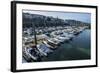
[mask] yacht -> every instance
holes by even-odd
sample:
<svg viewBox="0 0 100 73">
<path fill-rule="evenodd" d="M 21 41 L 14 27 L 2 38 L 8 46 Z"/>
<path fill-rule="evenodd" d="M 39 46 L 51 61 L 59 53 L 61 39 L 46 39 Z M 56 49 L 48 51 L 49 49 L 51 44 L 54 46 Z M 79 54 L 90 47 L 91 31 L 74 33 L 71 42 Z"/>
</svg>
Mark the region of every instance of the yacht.
<svg viewBox="0 0 100 73">
<path fill-rule="evenodd" d="M 57 48 L 57 44 L 56 46 L 55 44 L 48 41 L 49 40 L 44 40 L 43 43 L 48 47 L 51 49 L 56 49 Z"/>
<path fill-rule="evenodd" d="M 63 42 L 66 41 L 68 41 L 70 39 L 67 35 L 63 35 L 63 34 L 55 37 L 57 38 L 57 39 Z"/>
<path fill-rule="evenodd" d="M 50 38 L 49 40 L 48 38 L 48 41 L 56 45 L 59 45 L 61 43 L 59 41 L 54 38 Z"/>
<path fill-rule="evenodd" d="M 38 44 L 37 47 L 42 57 L 43 56 L 47 56 L 48 54 L 49 53 L 54 52 L 52 50 L 48 48 L 45 44 Z"/>
<path fill-rule="evenodd" d="M 28 61 L 39 61 L 40 60 L 40 56 L 38 51 L 35 46 L 33 47 L 24 47 L 23 50 L 23 57 Z"/>
</svg>

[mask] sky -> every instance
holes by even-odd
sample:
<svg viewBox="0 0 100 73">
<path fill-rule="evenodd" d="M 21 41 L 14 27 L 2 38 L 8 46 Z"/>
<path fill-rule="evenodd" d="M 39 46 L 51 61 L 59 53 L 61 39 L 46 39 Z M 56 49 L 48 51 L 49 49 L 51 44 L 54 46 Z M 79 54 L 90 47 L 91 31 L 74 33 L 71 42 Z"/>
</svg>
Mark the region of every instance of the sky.
<svg viewBox="0 0 100 73">
<path fill-rule="evenodd" d="M 24 14 L 25 13 L 38 14 L 47 16 L 51 16 L 55 18 L 57 18 L 57 17 L 61 19 L 65 19 L 63 20 L 68 19 L 76 20 L 84 22 L 91 23 L 91 14 L 89 13 L 84 13 L 80 12 L 82 13 L 76 12 L 61 12 L 47 11 L 42 11 L 28 10 L 23 10 Z"/>
</svg>

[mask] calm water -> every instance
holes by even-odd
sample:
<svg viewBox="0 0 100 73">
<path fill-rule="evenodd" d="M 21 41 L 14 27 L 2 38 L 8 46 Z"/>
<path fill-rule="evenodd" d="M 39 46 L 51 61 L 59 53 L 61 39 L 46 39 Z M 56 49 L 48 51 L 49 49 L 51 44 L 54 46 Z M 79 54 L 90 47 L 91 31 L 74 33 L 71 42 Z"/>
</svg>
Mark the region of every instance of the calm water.
<svg viewBox="0 0 100 73">
<path fill-rule="evenodd" d="M 55 51 L 47 56 L 49 57 L 44 57 L 43 56 L 42 61 L 53 61 L 68 60 L 81 60 L 90 59 L 91 57 L 90 53 L 92 52 L 90 52 L 91 48 L 90 50 L 91 46 L 91 39 L 90 41 L 91 37 L 90 39 L 91 35 L 90 37 L 91 33 L 89 32 L 92 32 L 88 29 L 85 30 L 81 33 L 77 35 L 71 40 L 68 42 L 66 42 L 62 44 L 55 50 L 53 50 Z"/>
</svg>

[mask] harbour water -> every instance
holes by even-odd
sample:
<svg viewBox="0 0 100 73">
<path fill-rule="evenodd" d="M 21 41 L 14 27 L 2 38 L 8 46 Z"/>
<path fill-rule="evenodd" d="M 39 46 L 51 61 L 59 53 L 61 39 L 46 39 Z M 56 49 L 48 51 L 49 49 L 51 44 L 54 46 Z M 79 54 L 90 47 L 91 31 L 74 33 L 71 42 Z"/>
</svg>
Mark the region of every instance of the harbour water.
<svg viewBox="0 0 100 73">
<path fill-rule="evenodd" d="M 61 44 L 56 50 L 55 49 L 53 53 L 50 53 L 47 57 L 43 57 L 42 59 L 43 63 L 45 61 L 57 61 L 72 60 L 84 60 L 91 59 L 91 30 L 89 29 L 85 29 L 83 32 L 77 35 L 75 35 L 75 37 L 71 40 L 68 42 L 61 43 Z"/>
</svg>

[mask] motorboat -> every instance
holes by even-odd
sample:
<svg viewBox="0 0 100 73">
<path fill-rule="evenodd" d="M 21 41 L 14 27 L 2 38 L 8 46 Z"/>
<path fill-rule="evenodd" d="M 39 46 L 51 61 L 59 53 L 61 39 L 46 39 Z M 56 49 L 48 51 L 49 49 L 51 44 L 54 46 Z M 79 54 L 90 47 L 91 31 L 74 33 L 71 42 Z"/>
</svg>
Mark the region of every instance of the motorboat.
<svg viewBox="0 0 100 73">
<path fill-rule="evenodd" d="M 56 46 L 55 44 L 48 41 L 49 40 L 44 40 L 43 42 L 45 45 L 51 49 L 53 49 L 57 48 L 57 44 Z"/>
<path fill-rule="evenodd" d="M 24 58 L 28 61 L 39 61 L 40 59 L 39 51 L 35 48 L 37 47 L 24 47 L 23 50 L 23 54 Z"/>
<path fill-rule="evenodd" d="M 75 36 L 73 34 L 69 33 L 64 33 L 63 36 L 69 37 L 69 39 L 73 38 Z"/>
<path fill-rule="evenodd" d="M 42 57 L 43 56 L 47 56 L 48 54 L 49 53 L 54 52 L 52 50 L 48 48 L 45 44 L 38 44 L 37 47 Z"/>
<path fill-rule="evenodd" d="M 49 40 L 48 38 L 48 41 L 56 45 L 59 45 L 60 42 L 54 38 L 50 38 Z"/>
<path fill-rule="evenodd" d="M 57 39 L 63 42 L 66 41 L 68 41 L 70 39 L 67 35 L 63 35 L 63 34 L 55 37 L 57 38 Z"/>
</svg>

